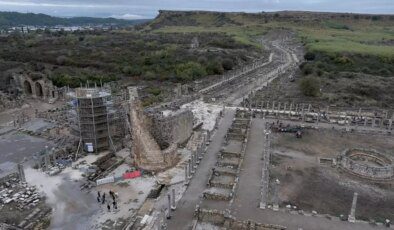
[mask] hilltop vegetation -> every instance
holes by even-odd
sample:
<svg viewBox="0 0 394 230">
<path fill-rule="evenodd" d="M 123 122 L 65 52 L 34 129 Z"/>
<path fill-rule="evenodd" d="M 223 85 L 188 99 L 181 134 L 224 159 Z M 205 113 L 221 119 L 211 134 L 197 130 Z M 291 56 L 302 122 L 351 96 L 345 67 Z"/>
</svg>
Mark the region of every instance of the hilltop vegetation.
<svg viewBox="0 0 394 230">
<path fill-rule="evenodd" d="M 241 43 L 260 47 L 256 38 L 263 37 L 270 31 L 277 29 L 283 29 L 295 32 L 299 40 L 304 45 L 306 62 L 299 66 L 302 78 L 299 83 L 299 92 L 304 94 L 305 100 L 313 100 L 341 105 L 377 106 L 394 107 L 394 90 L 392 86 L 394 79 L 394 15 L 374 15 L 331 13 L 293 12 L 277 12 L 248 14 L 244 13 L 194 12 L 161 11 L 157 18 L 144 27 L 145 30 L 155 33 L 175 33 L 217 31 L 226 34 Z"/>
<path fill-rule="evenodd" d="M 187 82 L 211 75 L 221 74 L 251 60 L 259 55 L 261 50 L 253 46 L 243 44 L 222 33 L 189 33 L 185 34 L 169 33 L 164 34 L 156 33 L 147 33 L 134 31 L 120 30 L 108 32 L 102 31 L 49 32 L 35 33 L 25 35 L 15 34 L 0 40 L 0 58 L 9 61 L 24 63 L 45 63 L 54 67 L 49 73 L 50 77 L 57 86 L 64 86 L 77 87 L 85 80 L 98 83 L 102 80 L 110 80 L 124 78 L 131 78 L 137 80 L 183 82 Z M 191 49 L 192 39 L 197 39 L 198 47 Z"/>
<path fill-rule="evenodd" d="M 360 71 L 371 74 L 394 75 L 394 15 L 370 15 L 300 12 L 283 12 L 250 14 L 242 13 L 196 12 L 161 11 L 158 17 L 150 23 L 147 29 L 159 32 L 177 32 L 220 31 L 230 35 L 240 42 L 257 45 L 255 38 L 259 35 L 263 35 L 268 31 L 275 28 L 287 29 L 295 31 L 309 53 L 313 53 L 318 60 L 336 65 L 343 65 L 339 68 L 349 71 Z M 378 67 L 377 62 L 383 65 Z"/>
<path fill-rule="evenodd" d="M 17 63 L 43 63 L 50 67 L 44 71 L 58 86 L 68 85 L 75 88 L 87 80 L 91 82 L 110 81 L 118 79 L 131 79 L 135 81 L 168 82 L 180 82 L 184 83 L 203 78 L 209 75 L 218 75 L 263 56 L 265 52 L 259 40 L 270 31 L 287 30 L 295 32 L 300 43 L 304 46 L 306 63 L 300 65 L 300 71 L 305 78 L 315 84 L 304 86 L 306 96 L 311 97 L 329 98 L 330 101 L 372 101 L 371 104 L 383 99 L 381 94 L 389 95 L 394 94 L 386 86 L 382 92 L 376 89 L 378 85 L 385 85 L 382 81 L 390 82 L 394 75 L 394 15 L 368 15 L 301 12 L 238 13 L 159 11 L 159 15 L 153 20 L 129 29 L 106 31 L 97 30 L 93 31 L 57 32 L 44 31 L 31 33 L 27 35 L 15 34 L 0 39 L 0 59 Z M 79 18 L 71 19 L 55 18 L 45 15 L 6 13 L 0 13 L 0 24 L 14 25 L 28 22 L 32 24 L 41 23 L 47 25 L 63 24 L 69 25 L 75 21 L 88 23 L 90 19 L 101 22 L 109 22 L 113 19 L 101 19 Z M 331 85 L 329 95 L 315 91 L 325 85 Z M 366 78 L 377 80 L 375 85 L 365 85 Z M 362 86 L 362 91 L 352 87 L 353 82 Z M 197 45 L 192 47 L 193 40 L 197 40 Z M 387 99 L 385 104 L 390 104 L 391 99 Z"/>
<path fill-rule="evenodd" d="M 113 25 L 124 26 L 142 23 L 149 20 L 126 20 L 111 18 L 103 18 L 81 17 L 65 18 L 55 17 L 43 14 L 26 13 L 10 12 L 0 12 L 0 28 L 5 28 L 19 26 L 55 26 L 59 25 L 68 26 L 97 25 L 102 24 L 109 25 Z"/>
</svg>

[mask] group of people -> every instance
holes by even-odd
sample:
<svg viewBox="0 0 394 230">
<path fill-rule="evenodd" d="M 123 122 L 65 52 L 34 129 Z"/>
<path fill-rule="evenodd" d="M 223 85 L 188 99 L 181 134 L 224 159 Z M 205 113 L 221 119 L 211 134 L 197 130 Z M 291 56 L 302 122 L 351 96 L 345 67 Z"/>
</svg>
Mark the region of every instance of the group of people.
<svg viewBox="0 0 394 230">
<path fill-rule="evenodd" d="M 108 211 L 111 211 L 111 203 L 110 199 L 106 200 L 106 195 L 105 191 L 101 196 L 101 194 L 99 190 L 97 193 L 97 199 L 98 203 L 105 204 L 106 202 Z M 109 193 L 112 199 L 112 202 L 113 210 L 117 210 L 117 202 L 116 197 L 114 192 L 110 190 Z"/>
</svg>

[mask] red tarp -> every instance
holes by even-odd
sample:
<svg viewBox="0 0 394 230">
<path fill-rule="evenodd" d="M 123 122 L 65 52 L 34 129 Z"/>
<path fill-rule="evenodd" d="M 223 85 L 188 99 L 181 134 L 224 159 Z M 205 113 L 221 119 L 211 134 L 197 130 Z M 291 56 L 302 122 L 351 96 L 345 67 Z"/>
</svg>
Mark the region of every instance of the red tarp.
<svg viewBox="0 0 394 230">
<path fill-rule="evenodd" d="M 137 171 L 130 172 L 128 173 L 124 173 L 123 175 L 123 179 L 132 179 L 138 177 L 142 176 L 141 175 L 141 172 L 137 170 Z"/>
</svg>

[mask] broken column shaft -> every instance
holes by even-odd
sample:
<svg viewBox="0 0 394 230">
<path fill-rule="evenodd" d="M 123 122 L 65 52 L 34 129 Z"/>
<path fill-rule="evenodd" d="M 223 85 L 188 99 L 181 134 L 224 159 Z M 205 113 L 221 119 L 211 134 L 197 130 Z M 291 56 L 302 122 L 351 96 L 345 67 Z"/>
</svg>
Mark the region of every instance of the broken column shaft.
<svg viewBox="0 0 394 230">
<path fill-rule="evenodd" d="M 26 182 L 25 174 L 24 172 L 24 168 L 22 163 L 20 163 L 17 165 L 18 171 L 19 179 L 21 183 Z"/>
<path fill-rule="evenodd" d="M 348 220 L 350 222 L 354 223 L 356 219 L 355 217 L 356 207 L 358 195 L 358 193 L 354 192 L 353 198 L 352 205 L 350 213 Z"/>
<path fill-rule="evenodd" d="M 171 212 L 170 214 L 171 208 L 171 198 L 170 194 L 167 194 L 168 202 L 167 217 L 167 219 L 170 219 L 171 217 Z"/>
<path fill-rule="evenodd" d="M 175 190 L 173 187 L 172 192 L 172 199 L 171 210 L 175 210 L 176 209 L 175 200 L 176 202 L 175 197 Z"/>
</svg>

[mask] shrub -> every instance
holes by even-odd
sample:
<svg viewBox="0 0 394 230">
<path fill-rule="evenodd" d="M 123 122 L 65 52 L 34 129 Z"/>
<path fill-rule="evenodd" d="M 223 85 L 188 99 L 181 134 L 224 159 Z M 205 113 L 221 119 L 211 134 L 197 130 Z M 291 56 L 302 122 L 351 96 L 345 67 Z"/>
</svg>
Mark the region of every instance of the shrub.
<svg viewBox="0 0 394 230">
<path fill-rule="evenodd" d="M 313 73 L 314 71 L 314 69 L 312 65 L 308 64 L 303 64 L 305 65 L 301 65 L 300 67 L 302 71 L 303 74 L 305 75 L 309 75 Z"/>
<path fill-rule="evenodd" d="M 206 72 L 210 75 L 222 74 L 224 71 L 223 67 L 218 61 L 214 61 L 210 63 L 209 63 L 206 68 Z"/>
<path fill-rule="evenodd" d="M 62 55 L 60 57 L 59 55 L 56 59 L 56 63 L 59 65 L 65 65 L 67 61 L 67 57 L 66 57 Z"/>
<path fill-rule="evenodd" d="M 230 59 L 226 59 L 222 61 L 222 66 L 224 70 L 232 70 L 234 65 L 233 61 Z"/>
<path fill-rule="evenodd" d="M 203 67 L 198 63 L 190 61 L 184 64 L 181 64 L 177 65 L 175 70 L 176 76 L 179 80 L 185 81 L 197 79 L 206 75 L 207 73 Z"/>
<path fill-rule="evenodd" d="M 340 56 L 342 57 L 336 57 L 334 61 L 339 64 L 352 64 L 352 60 L 349 58 L 345 56 Z"/>
<path fill-rule="evenodd" d="M 143 76 L 146 80 L 154 80 L 155 78 L 155 74 L 151 71 L 146 71 Z"/>
<path fill-rule="evenodd" d="M 160 88 L 155 88 L 157 87 L 153 88 L 150 88 L 148 91 L 149 93 L 154 95 L 157 96 L 161 94 L 161 92 Z"/>
<path fill-rule="evenodd" d="M 125 74 L 129 74 L 133 76 L 140 76 L 142 74 L 142 70 L 141 67 L 137 66 L 138 65 L 135 65 L 131 66 L 124 66 L 121 71 Z"/>
<path fill-rule="evenodd" d="M 312 77 L 304 77 L 300 82 L 299 86 L 302 93 L 306 96 L 310 96 L 314 97 L 318 96 L 320 90 L 320 86 L 319 82 L 316 78 Z"/>
<path fill-rule="evenodd" d="M 311 52 L 307 52 L 304 56 L 304 57 L 307 61 L 311 61 L 315 60 L 315 54 Z"/>
</svg>

